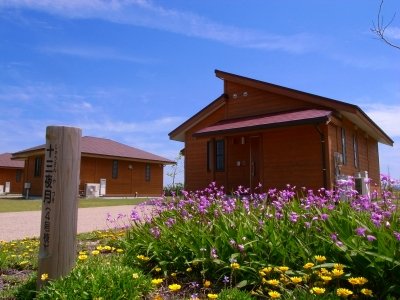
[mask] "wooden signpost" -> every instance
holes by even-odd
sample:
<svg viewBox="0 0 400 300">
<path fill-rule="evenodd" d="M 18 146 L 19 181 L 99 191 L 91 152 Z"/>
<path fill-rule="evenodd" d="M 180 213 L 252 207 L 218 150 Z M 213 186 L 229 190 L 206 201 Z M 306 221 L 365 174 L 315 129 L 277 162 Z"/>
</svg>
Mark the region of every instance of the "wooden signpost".
<svg viewBox="0 0 400 300">
<path fill-rule="evenodd" d="M 43 195 L 41 225 L 39 257 L 38 268 L 38 279 L 37 284 L 39 288 L 42 284 L 41 277 L 42 274 L 47 274 L 49 279 L 55 279 L 67 275 L 74 265 L 76 260 L 76 242 L 77 226 L 79 179 L 81 154 L 80 148 L 81 134 L 81 129 L 77 128 L 60 126 L 49 126 L 46 130 L 46 140 L 44 164 L 43 187 Z"/>
</svg>

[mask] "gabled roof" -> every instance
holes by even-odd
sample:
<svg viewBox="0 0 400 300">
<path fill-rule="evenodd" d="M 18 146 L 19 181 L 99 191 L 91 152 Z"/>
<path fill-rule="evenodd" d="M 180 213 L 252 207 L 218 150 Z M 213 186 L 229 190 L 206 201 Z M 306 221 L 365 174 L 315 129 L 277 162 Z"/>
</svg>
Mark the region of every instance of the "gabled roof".
<svg viewBox="0 0 400 300">
<path fill-rule="evenodd" d="M 351 121 L 357 126 L 379 142 L 388 145 L 393 145 L 393 140 L 371 119 L 367 115 L 362 109 L 355 105 L 321 96 L 265 82 L 242 76 L 218 70 L 215 70 L 215 76 L 223 80 L 236 83 L 262 90 L 272 93 L 286 96 L 295 99 L 314 104 L 319 107 L 323 107 L 330 109 L 339 113 Z M 201 121 L 220 107 L 226 103 L 227 95 L 223 95 L 175 129 L 169 135 L 171 140 L 184 141 L 185 132 Z M 220 106 L 215 105 L 216 100 L 220 102 Z M 223 102 L 220 98 L 226 99 Z"/>
<path fill-rule="evenodd" d="M 141 161 L 161 163 L 164 164 L 171 164 L 175 163 L 171 160 L 127 145 L 108 139 L 87 136 L 81 137 L 81 156 L 91 156 L 114 159 L 121 159 Z M 45 148 L 45 144 L 38 146 L 14 153 L 13 154 L 13 159 L 21 159 L 36 154 L 43 153 Z"/>
<path fill-rule="evenodd" d="M 17 161 L 10 159 L 12 158 L 12 154 L 10 153 L 2 153 L 4 154 L 0 154 L 0 168 L 8 168 L 23 169 L 24 167 L 24 161 Z"/>
<path fill-rule="evenodd" d="M 313 109 L 308 109 L 304 110 L 261 115 L 248 117 L 224 120 L 220 121 L 215 124 L 200 130 L 194 133 L 194 136 L 200 136 L 224 133 L 272 128 L 295 125 L 319 123 L 328 121 L 333 111 Z"/>
</svg>

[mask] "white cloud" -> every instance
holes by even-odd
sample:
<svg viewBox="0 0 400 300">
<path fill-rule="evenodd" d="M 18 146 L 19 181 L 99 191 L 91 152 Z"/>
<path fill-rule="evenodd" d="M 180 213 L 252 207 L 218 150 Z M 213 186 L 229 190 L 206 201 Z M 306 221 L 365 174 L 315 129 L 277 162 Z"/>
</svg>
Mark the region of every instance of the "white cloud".
<svg viewBox="0 0 400 300">
<path fill-rule="evenodd" d="M 365 111 L 371 118 L 376 123 L 391 137 L 400 137 L 400 105 L 395 105 L 373 104 L 363 105 Z"/>
<path fill-rule="evenodd" d="M 393 39 L 400 40 L 400 27 L 390 27 L 386 29 L 385 33 L 387 38 L 389 39 Z"/>
<path fill-rule="evenodd" d="M 136 57 L 120 53 L 114 49 L 109 47 L 95 47 L 63 46 L 45 46 L 37 49 L 41 52 L 49 54 L 59 54 L 71 56 L 76 56 L 87 59 L 100 60 L 116 60 L 129 62 L 136 63 L 145 64 L 155 62 L 149 59 Z"/>
<path fill-rule="evenodd" d="M 86 19 L 95 18 L 117 23 L 140 26 L 162 30 L 193 37 L 208 39 L 237 47 L 252 48 L 271 50 L 281 50 L 289 52 L 305 52 L 313 49 L 317 46 L 311 36 L 302 33 L 289 35 L 281 35 L 273 34 L 221 24 L 194 13 L 169 9 L 145 0 L 115 0 L 111 1 L 93 0 L 7 0 L 0 3 L 0 7 L 13 7 L 39 10 L 69 18 L 82 18 Z M 321 41 L 319 40 L 319 48 Z"/>
</svg>

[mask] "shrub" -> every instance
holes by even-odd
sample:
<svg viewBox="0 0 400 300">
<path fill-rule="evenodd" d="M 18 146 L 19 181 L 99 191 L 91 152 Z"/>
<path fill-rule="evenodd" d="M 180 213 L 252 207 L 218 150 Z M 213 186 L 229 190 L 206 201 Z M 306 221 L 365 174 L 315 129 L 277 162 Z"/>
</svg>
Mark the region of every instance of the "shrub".
<svg viewBox="0 0 400 300">
<path fill-rule="evenodd" d="M 125 263 L 139 266 L 150 273 L 158 266 L 166 277 L 173 272 L 190 281 L 197 281 L 198 285 L 206 281 L 212 282 L 213 291 L 217 292 L 227 286 L 252 290 L 262 296 L 271 297 L 270 292 L 279 292 L 284 297 L 298 293 L 310 293 L 311 288 L 321 286 L 323 281 L 318 273 L 323 266 L 332 275 L 334 263 L 344 264 L 343 274 L 335 277 L 334 284 L 327 285 L 325 293 L 334 296 L 338 288 L 350 289 L 357 297 L 368 297 L 361 292 L 361 286 L 354 286 L 346 280 L 352 277 L 368 278 L 362 287 L 380 297 L 399 296 L 400 286 L 399 223 L 397 206 L 392 203 L 391 195 L 386 192 L 380 200 L 372 200 L 366 197 L 359 197 L 353 192 L 348 193 L 347 201 L 341 201 L 342 194 L 322 189 L 316 193 L 304 190 L 302 196 L 297 196 L 295 189 L 289 186 L 281 191 L 274 189 L 267 192 L 251 194 L 241 188 L 232 196 L 226 195 L 223 190 L 212 183 L 207 189 L 194 193 L 183 192 L 183 198 L 166 199 L 157 204 L 159 214 L 144 221 L 133 219 L 133 225 L 127 233 Z M 270 267 L 274 270 L 282 266 L 288 268 L 288 272 L 278 271 L 271 277 L 261 275 L 263 269 Z M 325 256 L 327 260 L 326 265 L 313 261 L 315 255 Z M 311 260 L 315 265 L 309 274 L 302 266 Z M 290 277 L 299 277 L 304 278 L 301 284 L 295 285 L 290 282 Z M 269 280 L 277 280 L 276 286 L 265 283 Z"/>
<path fill-rule="evenodd" d="M 78 266 L 73 269 L 69 275 L 64 278 L 50 282 L 37 294 L 37 299 L 130 299 L 140 299 L 153 289 L 149 277 L 144 275 L 140 270 L 131 268 L 127 266 L 123 266 L 116 257 L 94 256 L 85 261 L 78 263 Z"/>
</svg>

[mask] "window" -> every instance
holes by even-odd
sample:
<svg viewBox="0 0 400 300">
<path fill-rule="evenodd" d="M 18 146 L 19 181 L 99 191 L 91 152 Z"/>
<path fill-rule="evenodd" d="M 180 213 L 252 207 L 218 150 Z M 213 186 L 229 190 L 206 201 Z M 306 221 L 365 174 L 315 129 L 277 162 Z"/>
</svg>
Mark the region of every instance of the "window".
<svg viewBox="0 0 400 300">
<path fill-rule="evenodd" d="M 39 177 L 41 176 L 42 162 L 42 157 L 35 157 L 34 173 L 34 177 Z"/>
<path fill-rule="evenodd" d="M 209 171 L 213 170 L 213 152 L 214 154 L 213 147 L 213 141 L 208 141 L 207 144 L 207 171 Z"/>
<path fill-rule="evenodd" d="M 118 178 L 118 160 L 113 160 L 112 167 L 112 178 L 114 179 Z"/>
<path fill-rule="evenodd" d="M 357 136 L 355 135 L 353 135 L 353 146 L 354 160 L 354 164 L 355 168 L 359 168 L 359 164 L 358 147 L 358 143 Z"/>
<path fill-rule="evenodd" d="M 344 128 L 341 128 L 341 138 L 342 148 L 343 164 L 344 166 L 347 162 L 346 149 L 346 133 Z"/>
<path fill-rule="evenodd" d="M 215 141 L 215 167 L 216 171 L 224 171 L 225 165 L 225 144 L 224 140 L 219 140 Z"/>
<path fill-rule="evenodd" d="M 21 182 L 22 174 L 22 170 L 18 169 L 16 171 L 16 182 Z"/>
<path fill-rule="evenodd" d="M 150 181 L 151 179 L 151 168 L 150 164 L 146 164 L 145 169 L 145 181 Z"/>
</svg>

